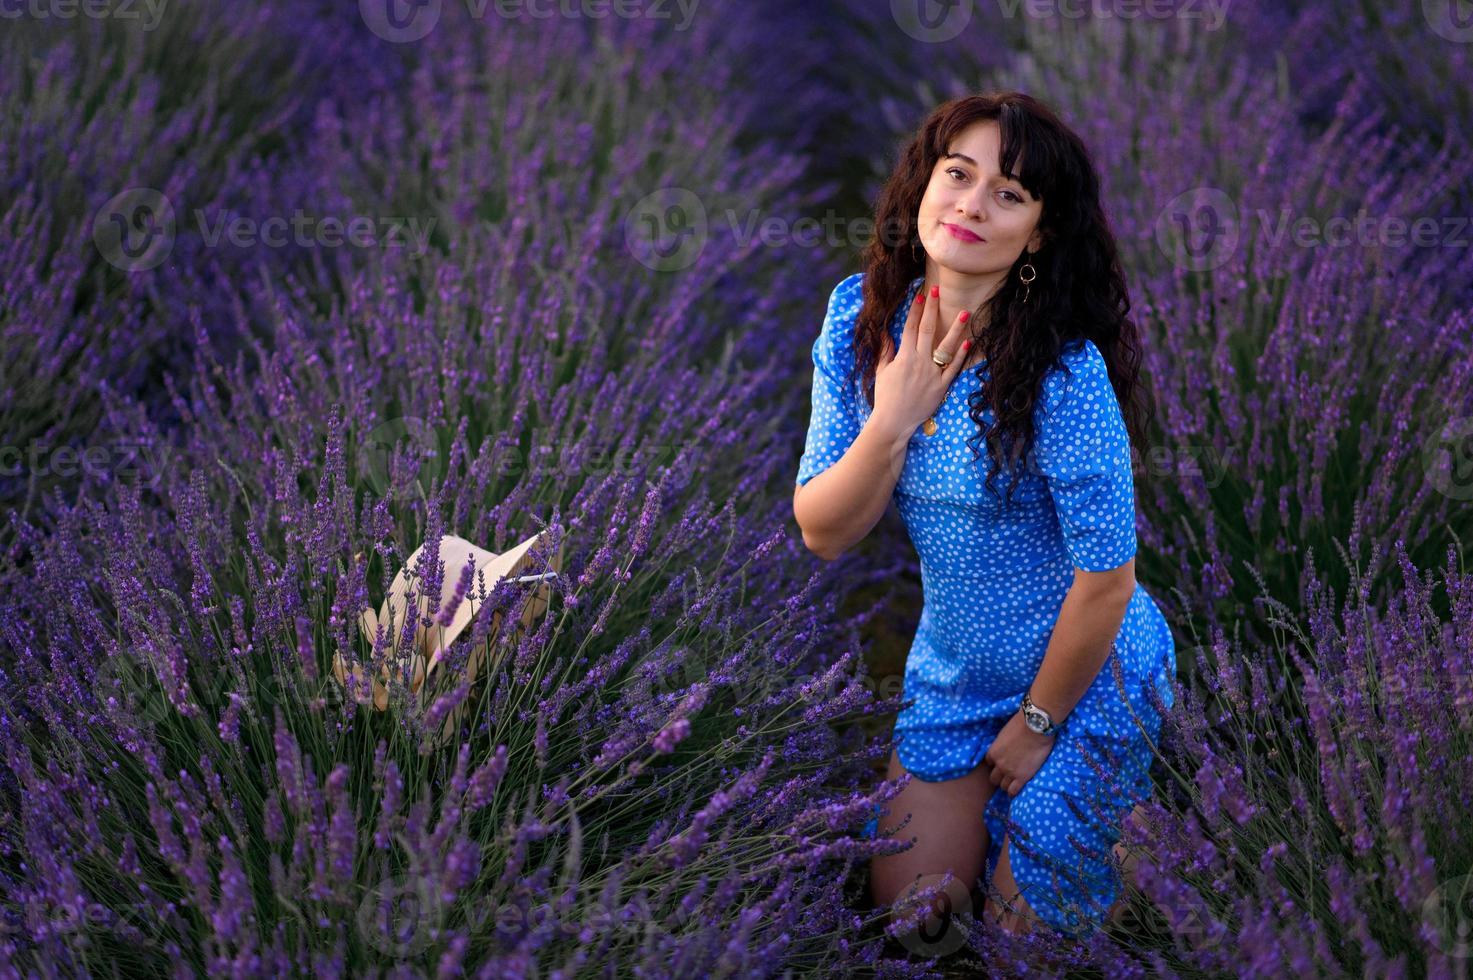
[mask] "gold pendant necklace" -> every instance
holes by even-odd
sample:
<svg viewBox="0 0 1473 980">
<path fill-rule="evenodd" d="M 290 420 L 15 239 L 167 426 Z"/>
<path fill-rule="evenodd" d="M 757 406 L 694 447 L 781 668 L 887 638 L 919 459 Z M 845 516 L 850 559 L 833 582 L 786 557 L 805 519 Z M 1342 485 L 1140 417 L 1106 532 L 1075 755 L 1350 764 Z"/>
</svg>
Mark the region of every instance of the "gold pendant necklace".
<svg viewBox="0 0 1473 980">
<path fill-rule="evenodd" d="M 923 421 L 921 428 L 926 436 L 932 436 L 938 431 L 939 427 L 935 419 L 935 413 Z M 972 363 L 968 363 L 965 367 L 970 367 Z M 972 343 L 976 343 L 975 337 Z"/>
<path fill-rule="evenodd" d="M 921 429 L 927 437 L 935 435 L 939 428 L 935 418 L 935 412 L 922 422 Z M 972 366 L 968 363 L 967 367 Z M 936 410 L 939 412 L 940 408 Z"/>
</svg>

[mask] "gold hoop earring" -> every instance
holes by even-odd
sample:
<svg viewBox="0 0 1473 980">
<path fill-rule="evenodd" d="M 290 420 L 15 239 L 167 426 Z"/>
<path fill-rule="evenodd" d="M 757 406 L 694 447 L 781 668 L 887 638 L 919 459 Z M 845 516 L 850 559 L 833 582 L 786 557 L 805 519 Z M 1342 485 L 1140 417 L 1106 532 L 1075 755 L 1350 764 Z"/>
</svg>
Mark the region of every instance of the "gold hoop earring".
<svg viewBox="0 0 1473 980">
<path fill-rule="evenodd" d="M 1030 293 L 1029 284 L 1037 278 L 1037 273 L 1036 269 L 1031 262 L 1026 262 L 1019 270 L 1019 281 L 1024 284 L 1025 290 L 1023 300 L 1024 304 L 1028 302 Z"/>
</svg>

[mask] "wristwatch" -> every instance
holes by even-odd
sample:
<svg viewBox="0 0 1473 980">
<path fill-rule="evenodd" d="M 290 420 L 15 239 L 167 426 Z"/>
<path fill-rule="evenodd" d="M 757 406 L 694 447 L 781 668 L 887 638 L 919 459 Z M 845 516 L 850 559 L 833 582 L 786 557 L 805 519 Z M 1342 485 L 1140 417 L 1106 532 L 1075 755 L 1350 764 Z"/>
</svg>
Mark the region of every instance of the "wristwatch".
<svg viewBox="0 0 1473 980">
<path fill-rule="evenodd" d="M 1053 735 L 1062 727 L 1062 723 L 1056 724 L 1047 711 L 1039 707 L 1032 702 L 1029 695 L 1026 691 L 1023 697 L 1022 708 L 1026 725 L 1030 730 L 1042 735 Z"/>
</svg>

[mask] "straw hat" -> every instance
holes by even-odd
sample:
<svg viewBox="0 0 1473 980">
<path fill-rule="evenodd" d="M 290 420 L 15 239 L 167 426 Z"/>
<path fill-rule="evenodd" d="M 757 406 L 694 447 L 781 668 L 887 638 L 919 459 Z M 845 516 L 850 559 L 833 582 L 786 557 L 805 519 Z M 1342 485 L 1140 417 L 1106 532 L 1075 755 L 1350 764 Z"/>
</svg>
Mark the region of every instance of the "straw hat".
<svg viewBox="0 0 1473 980">
<path fill-rule="evenodd" d="M 482 581 L 488 594 L 501 579 L 540 575 L 544 580 L 524 600 L 517 628 L 530 630 L 549 605 L 552 575 L 561 570 L 563 547 L 549 557 L 546 569 L 534 568 L 530 550 L 545 540 L 546 529 L 499 554 L 481 548 L 464 539 L 451 535 L 441 536 L 439 554 L 445 569 L 438 603 L 425 594 L 415 596 L 416 609 L 410 612 L 408 593 L 418 577 L 413 573 L 423 547 L 417 548 L 397 574 L 378 613 L 365 608 L 360 615 L 360 628 L 371 644 L 381 623 L 395 645 L 408 613 L 414 615 L 418 623 L 429 617 L 437 621 L 428 628 L 417 624 L 410 649 L 391 652 L 369 692 L 363 663 L 346 664 L 340 652 L 334 655 L 333 668 L 338 681 L 347 688 L 350 673 L 355 679 L 354 689 L 357 702 L 381 711 L 387 709 L 391 661 L 397 667 L 392 676 L 396 683 L 406 659 L 412 663 L 409 690 L 425 704 L 426 681 L 441 681 L 435 670 L 451 645 L 472 621 L 476 606 L 469 594 L 463 598 L 448 625 L 440 627 L 437 613 L 451 602 L 466 562 L 473 562 L 472 592 L 478 590 Z M 481 643 L 470 655 L 461 678 L 473 682 L 488 643 Z M 492 615 L 491 634 L 499 632 L 505 610 L 498 610 Z M 462 705 L 446 719 L 445 733 L 452 731 Z M 432 687 L 450 689 L 459 678 L 452 678 L 445 684 L 432 683 Z"/>
</svg>

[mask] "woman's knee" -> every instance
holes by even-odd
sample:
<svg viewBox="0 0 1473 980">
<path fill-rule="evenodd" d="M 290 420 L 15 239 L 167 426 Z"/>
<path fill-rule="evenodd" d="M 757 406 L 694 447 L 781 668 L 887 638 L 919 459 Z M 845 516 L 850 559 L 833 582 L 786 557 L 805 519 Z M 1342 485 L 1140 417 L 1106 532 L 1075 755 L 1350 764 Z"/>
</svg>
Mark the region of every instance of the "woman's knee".
<svg viewBox="0 0 1473 980">
<path fill-rule="evenodd" d="M 951 871 L 958 883 L 946 892 L 953 907 L 965 906 L 983 868 L 989 842 L 982 816 L 993 786 L 975 772 L 951 781 L 927 782 L 915 776 L 887 806 L 887 812 L 878 817 L 878 836 L 887 836 L 899 832 L 899 839 L 911 841 L 907 850 L 871 858 L 871 891 L 877 905 L 891 905 L 908 891 L 915 892 L 917 880 L 928 877 L 938 880 L 943 872 Z M 887 779 L 898 779 L 906 773 L 896 754 L 892 753 Z"/>
</svg>

